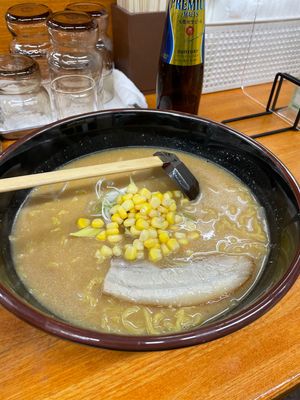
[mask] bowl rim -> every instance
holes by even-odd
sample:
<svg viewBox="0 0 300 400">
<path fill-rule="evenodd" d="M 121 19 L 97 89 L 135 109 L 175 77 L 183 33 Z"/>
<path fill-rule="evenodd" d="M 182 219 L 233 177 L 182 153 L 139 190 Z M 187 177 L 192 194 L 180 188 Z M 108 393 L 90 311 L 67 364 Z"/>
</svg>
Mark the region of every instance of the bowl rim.
<svg viewBox="0 0 300 400">
<path fill-rule="evenodd" d="M 188 331 L 169 335 L 130 336 L 98 332 L 89 329 L 73 326 L 66 322 L 60 321 L 33 308 L 24 302 L 0 283 L 0 303 L 8 310 L 20 318 L 34 326 L 58 337 L 93 346 L 116 350 L 137 351 L 164 350 L 185 347 L 210 341 L 234 332 L 249 324 L 264 314 L 282 298 L 294 284 L 300 273 L 300 243 L 296 253 L 285 274 L 273 288 L 244 309 L 238 312 L 233 316 L 226 317 L 221 321 L 216 320 L 208 325 L 201 326 Z M 296 180 L 286 166 L 269 150 L 263 145 L 250 137 L 223 124 L 202 117 L 174 111 L 165 111 L 146 109 L 118 109 L 99 111 L 71 117 L 53 123 L 35 131 L 19 140 L 4 151 L 0 156 L 0 162 L 25 143 L 33 138 L 50 129 L 65 123 L 99 115 L 116 113 L 155 114 L 162 114 L 187 118 L 191 120 L 201 121 L 208 125 L 215 126 L 226 130 L 255 147 L 260 153 L 264 153 L 273 162 L 283 175 L 290 186 L 300 209 L 300 188 Z"/>
</svg>

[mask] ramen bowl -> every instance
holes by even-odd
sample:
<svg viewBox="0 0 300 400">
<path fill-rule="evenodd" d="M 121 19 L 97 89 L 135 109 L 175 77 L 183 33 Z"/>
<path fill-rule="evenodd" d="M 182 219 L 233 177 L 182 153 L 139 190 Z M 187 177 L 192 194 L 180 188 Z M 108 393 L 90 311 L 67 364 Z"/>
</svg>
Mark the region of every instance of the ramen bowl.
<svg viewBox="0 0 300 400">
<path fill-rule="evenodd" d="M 16 272 L 9 238 L 16 215 L 30 191 L 24 190 L 0 194 L 0 241 L 1 245 L 0 268 L 0 303 L 17 316 L 31 324 L 51 334 L 77 342 L 104 348 L 123 350 L 156 350 L 169 349 L 193 345 L 213 340 L 236 331 L 263 315 L 281 299 L 297 279 L 300 267 L 300 195 L 298 184 L 283 164 L 265 148 L 253 140 L 223 125 L 199 118 L 178 113 L 149 110 L 118 110 L 90 114 L 61 121 L 22 139 L 0 155 L 0 178 L 17 176 L 53 170 L 77 158 L 96 152 L 110 149 L 136 146 L 165 148 L 172 151 L 180 150 L 209 160 L 225 168 L 247 185 L 265 210 L 270 236 L 270 252 L 262 274 L 254 287 L 234 308 L 211 321 L 184 332 L 165 335 L 129 336 L 105 333 L 81 327 L 59 318 L 37 301 L 20 279 Z"/>
</svg>

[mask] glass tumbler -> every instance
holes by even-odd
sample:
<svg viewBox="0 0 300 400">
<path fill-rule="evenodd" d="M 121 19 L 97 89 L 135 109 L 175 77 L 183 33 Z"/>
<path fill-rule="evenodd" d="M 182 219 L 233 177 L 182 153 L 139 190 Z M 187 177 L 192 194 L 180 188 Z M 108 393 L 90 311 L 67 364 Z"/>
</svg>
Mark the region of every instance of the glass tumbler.
<svg viewBox="0 0 300 400">
<path fill-rule="evenodd" d="M 0 133 L 36 127 L 44 125 L 52 122 L 52 115 L 50 101 L 48 93 L 45 88 L 41 85 L 41 79 L 39 67 L 36 61 L 29 57 L 20 55 L 14 55 L 9 54 L 5 55 L 0 55 Z"/>
<path fill-rule="evenodd" d="M 52 11 L 46 5 L 35 3 L 16 4 L 8 9 L 5 16 L 7 26 L 13 38 L 10 44 L 10 50 L 12 54 L 20 54 L 29 56 L 35 58 L 39 65 L 43 80 L 48 82 L 49 74 L 47 60 L 47 54 L 50 48 L 50 42 L 46 22 L 47 18 L 51 15 Z"/>
<path fill-rule="evenodd" d="M 68 10 L 79 11 L 84 12 L 90 15 L 97 22 L 98 26 L 98 39 L 96 45 L 96 49 L 100 54 L 103 60 L 103 68 L 102 72 L 103 78 L 103 103 L 110 101 L 114 95 L 113 74 L 112 74 L 114 66 L 113 60 L 112 47 L 112 41 L 108 35 L 107 31 L 108 29 L 109 15 L 104 5 L 94 2 L 75 2 L 67 5 L 65 9 Z"/>
<path fill-rule="evenodd" d="M 100 91 L 102 85 L 102 60 L 95 47 L 98 36 L 98 27 L 96 22 L 86 13 L 69 11 L 62 11 L 52 14 L 47 22 L 52 48 L 48 56 L 48 61 L 51 80 L 64 75 L 84 75 L 93 78 Z"/>
<path fill-rule="evenodd" d="M 67 75 L 58 77 L 51 81 L 51 89 L 54 106 L 59 120 L 73 115 L 77 115 L 98 110 L 98 105 L 95 81 L 90 77 L 83 75 Z"/>
</svg>

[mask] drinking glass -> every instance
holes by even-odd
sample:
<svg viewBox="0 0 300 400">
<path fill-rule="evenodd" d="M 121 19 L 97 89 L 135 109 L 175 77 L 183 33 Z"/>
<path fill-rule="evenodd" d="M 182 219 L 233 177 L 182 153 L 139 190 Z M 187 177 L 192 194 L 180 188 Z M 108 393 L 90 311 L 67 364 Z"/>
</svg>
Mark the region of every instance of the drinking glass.
<svg viewBox="0 0 300 400">
<path fill-rule="evenodd" d="M 52 117 L 50 99 L 47 91 L 41 84 L 41 78 L 39 66 L 35 60 L 27 56 L 19 55 L 5 54 L 0 56 L 0 133 L 41 126 L 52 122 Z"/>
<path fill-rule="evenodd" d="M 10 44 L 10 52 L 13 54 L 27 55 L 33 58 L 39 63 L 42 78 L 46 83 L 49 78 L 49 71 L 47 61 L 47 54 L 50 48 L 50 44 L 48 32 L 46 24 L 46 20 L 52 13 L 51 9 L 46 5 L 37 3 L 24 3 L 11 6 L 6 12 L 5 17 L 7 26 L 13 38 Z"/>
<path fill-rule="evenodd" d="M 103 103 L 106 103 L 112 99 L 114 95 L 113 70 L 114 66 L 112 50 L 112 42 L 107 32 L 108 29 L 109 15 L 104 5 L 92 1 L 90 2 L 86 1 L 84 2 L 77 2 L 71 3 L 66 6 L 65 10 L 79 11 L 84 12 L 90 15 L 97 22 L 99 35 L 98 36 L 98 40 L 96 44 L 96 48 L 101 57 L 103 61 L 103 67 L 102 71 L 103 81 Z"/>
<path fill-rule="evenodd" d="M 54 107 L 56 111 L 58 120 L 74 115 L 82 114 L 88 112 L 97 111 L 98 107 L 97 91 L 94 79 L 88 76 L 80 75 L 66 75 L 55 78 L 51 83 L 51 90 Z"/>
</svg>

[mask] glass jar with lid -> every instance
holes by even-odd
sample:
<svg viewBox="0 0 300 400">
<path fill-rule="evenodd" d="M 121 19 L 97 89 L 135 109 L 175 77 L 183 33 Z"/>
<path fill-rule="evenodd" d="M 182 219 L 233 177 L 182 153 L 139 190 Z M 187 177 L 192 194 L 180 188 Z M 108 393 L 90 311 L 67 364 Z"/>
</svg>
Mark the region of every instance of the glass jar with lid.
<svg viewBox="0 0 300 400">
<path fill-rule="evenodd" d="M 102 65 L 102 60 L 95 47 L 98 37 L 98 27 L 96 22 L 87 13 L 68 11 L 54 12 L 47 22 L 52 48 L 48 55 L 48 61 L 51 80 L 64 75 L 84 75 L 93 78 L 98 86 L 101 87 Z"/>
<path fill-rule="evenodd" d="M 49 96 L 47 91 L 41 84 L 41 77 L 38 64 L 34 59 L 22 55 L 2 54 L 0 57 L 0 132 L 3 133 L 31 128 L 45 125 L 53 121 Z"/>
<path fill-rule="evenodd" d="M 104 5 L 94 2 L 75 2 L 67 5 L 65 9 L 68 10 L 85 12 L 91 16 L 97 21 L 98 27 L 98 39 L 96 45 L 96 47 L 101 56 L 103 60 L 103 69 L 102 73 L 103 77 L 104 95 L 104 104 L 112 99 L 114 94 L 113 79 L 112 73 L 114 65 L 113 60 L 112 47 L 112 41 L 108 35 L 107 31 L 108 29 L 109 15 Z"/>
<path fill-rule="evenodd" d="M 51 9 L 46 5 L 35 3 L 24 3 L 11 6 L 7 11 L 5 17 L 7 26 L 13 38 L 10 44 L 10 50 L 12 54 L 21 54 L 35 58 L 39 64 L 43 80 L 48 81 L 49 75 L 47 61 L 47 54 L 50 48 L 50 44 L 48 32 L 46 24 L 46 20 L 52 13 Z"/>
</svg>

